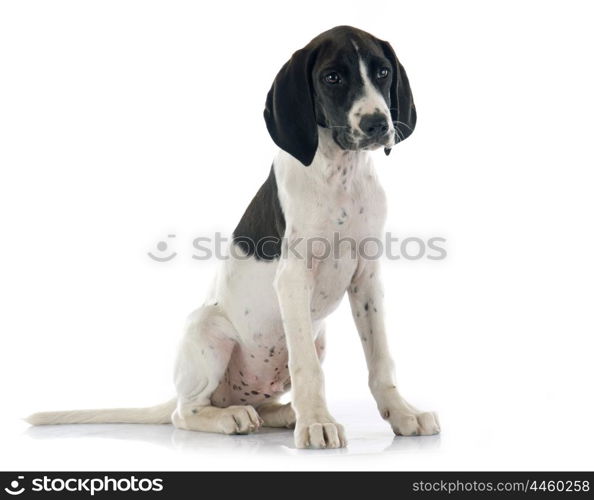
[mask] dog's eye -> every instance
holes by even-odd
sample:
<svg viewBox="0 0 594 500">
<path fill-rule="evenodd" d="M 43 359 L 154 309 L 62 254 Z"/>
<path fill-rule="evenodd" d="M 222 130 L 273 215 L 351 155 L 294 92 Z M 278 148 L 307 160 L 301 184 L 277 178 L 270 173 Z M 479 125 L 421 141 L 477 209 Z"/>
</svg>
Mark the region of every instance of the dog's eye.
<svg viewBox="0 0 594 500">
<path fill-rule="evenodd" d="M 386 79 L 389 74 L 389 69 L 385 67 L 383 67 L 379 69 L 377 73 L 377 78 L 380 79 Z"/>
<path fill-rule="evenodd" d="M 340 83 L 341 80 L 339 74 L 335 72 L 330 72 L 324 76 L 324 81 L 329 84 L 332 85 Z"/>
</svg>

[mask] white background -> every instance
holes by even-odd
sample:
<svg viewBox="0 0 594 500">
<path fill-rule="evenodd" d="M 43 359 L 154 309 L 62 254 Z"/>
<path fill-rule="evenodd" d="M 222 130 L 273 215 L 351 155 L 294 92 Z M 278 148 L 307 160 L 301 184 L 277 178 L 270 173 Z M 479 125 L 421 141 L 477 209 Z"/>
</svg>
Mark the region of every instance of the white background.
<svg viewBox="0 0 594 500">
<path fill-rule="evenodd" d="M 6 1 L 0 5 L 0 288 L 1 469 L 592 469 L 592 379 L 594 263 L 592 119 L 594 115 L 591 10 L 589 2 L 353 1 L 298 2 Z M 420 116 L 415 134 L 387 157 L 375 153 L 376 166 L 390 201 L 387 229 L 402 236 L 447 237 L 448 258 L 444 261 L 386 262 L 384 273 L 391 341 L 400 390 L 414 405 L 440 413 L 443 432 L 438 438 L 394 438 L 377 414 L 367 388 L 363 358 L 346 301 L 330 320 L 326 372 L 329 406 L 347 429 L 351 444 L 347 451 L 296 451 L 289 431 L 233 437 L 175 431 L 169 426 L 91 426 L 30 429 L 20 419 L 35 410 L 156 404 L 174 395 L 171 374 L 175 349 L 186 315 L 201 303 L 217 264 L 192 260 L 192 238 L 219 230 L 230 233 L 267 173 L 275 150 L 261 118 L 265 96 L 280 65 L 317 33 L 339 24 L 353 24 L 391 42 L 408 72 Z M 178 256 L 166 265 L 151 261 L 146 255 L 169 233 Z"/>
</svg>

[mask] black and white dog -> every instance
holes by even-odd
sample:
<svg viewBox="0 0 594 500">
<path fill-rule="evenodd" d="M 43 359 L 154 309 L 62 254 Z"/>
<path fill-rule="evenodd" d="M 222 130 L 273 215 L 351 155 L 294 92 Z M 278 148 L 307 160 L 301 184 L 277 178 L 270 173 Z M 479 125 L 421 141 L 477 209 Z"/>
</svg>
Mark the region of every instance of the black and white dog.
<svg viewBox="0 0 594 500">
<path fill-rule="evenodd" d="M 298 448 L 336 448 L 346 446 L 344 430 L 329 413 L 325 399 L 324 380 L 320 364 L 324 354 L 324 319 L 336 308 L 347 291 L 369 370 L 369 386 L 383 418 L 389 421 L 396 435 L 430 435 L 440 432 L 436 414 L 418 411 L 403 399 L 395 386 L 383 318 L 384 310 L 378 260 L 354 255 L 349 245 L 327 251 L 338 233 L 341 240 L 358 241 L 370 237 L 381 238 L 386 214 L 385 195 L 374 173 L 369 152 L 383 147 L 386 153 L 413 132 L 417 116 L 408 79 L 390 44 L 352 27 L 340 26 L 321 34 L 292 56 L 278 74 L 267 97 L 264 115 L 269 134 L 280 149 L 269 175 L 244 214 L 233 235 L 231 258 L 225 261 L 204 305 L 190 316 L 175 368 L 176 400 L 150 408 L 37 413 L 28 418 L 31 424 L 92 423 L 171 423 L 179 429 L 236 434 L 255 432 L 260 426 L 295 427 L 295 441 Z M 277 399 L 292 386 L 292 403 L 282 405 Z"/>
</svg>

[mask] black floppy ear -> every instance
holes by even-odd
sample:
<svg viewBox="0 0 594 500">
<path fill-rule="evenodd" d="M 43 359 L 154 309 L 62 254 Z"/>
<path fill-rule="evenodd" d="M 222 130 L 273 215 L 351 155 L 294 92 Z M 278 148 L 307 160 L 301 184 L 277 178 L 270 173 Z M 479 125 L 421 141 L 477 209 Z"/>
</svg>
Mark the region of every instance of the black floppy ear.
<svg viewBox="0 0 594 500">
<path fill-rule="evenodd" d="M 312 70 L 315 59 L 315 51 L 305 48 L 294 53 L 291 58 L 279 71 L 267 96 L 264 116 L 268 130 L 273 140 L 279 147 L 292 155 L 304 165 L 309 166 L 312 162 L 318 146 L 318 136 L 313 95 L 312 76 Z"/>
<path fill-rule="evenodd" d="M 417 117 L 412 93 L 406 72 L 403 66 L 399 62 L 393 49 L 389 43 L 384 41 L 380 41 L 384 54 L 390 61 L 393 67 L 393 77 L 390 92 L 390 110 L 396 133 L 395 139 L 397 143 L 402 141 L 411 135 L 415 127 Z"/>
</svg>

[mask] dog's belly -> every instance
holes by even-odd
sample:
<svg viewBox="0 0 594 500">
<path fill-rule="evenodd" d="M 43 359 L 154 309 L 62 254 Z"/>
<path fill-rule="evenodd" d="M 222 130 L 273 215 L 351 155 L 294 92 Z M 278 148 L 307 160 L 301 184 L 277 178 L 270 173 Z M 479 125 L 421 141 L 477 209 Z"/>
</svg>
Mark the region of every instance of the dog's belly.
<svg viewBox="0 0 594 500">
<path fill-rule="evenodd" d="M 286 392 L 290 386 L 290 380 L 288 368 L 288 355 L 285 341 L 269 342 L 263 340 L 263 344 L 245 345 L 238 344 L 233 353 L 222 381 L 212 396 L 211 400 L 213 405 L 223 407 L 230 405 L 248 404 L 257 405 L 267 400 L 275 398 Z"/>
<path fill-rule="evenodd" d="M 232 354 L 223 378 L 211 398 L 212 406 L 225 407 L 231 405 L 249 404 L 255 406 L 278 397 L 290 389 L 290 376 L 288 366 L 288 352 L 284 332 L 280 328 L 267 335 L 260 335 L 255 342 L 241 343 L 237 344 Z M 323 357 L 324 338 L 318 334 L 322 331 L 322 323 L 316 323 L 314 332 L 316 349 L 319 357 Z"/>
<path fill-rule="evenodd" d="M 212 298 L 224 312 L 234 328 L 233 337 L 236 344 L 223 377 L 211 398 L 212 405 L 221 407 L 244 404 L 257 405 L 280 396 L 290 388 L 290 377 L 288 367 L 288 352 L 277 298 L 273 285 L 278 262 L 264 262 L 249 258 L 245 260 L 230 260 L 226 262 Z M 316 263 L 314 271 L 314 284 L 311 297 L 310 312 L 313 323 L 315 344 L 319 354 L 323 346 L 323 339 L 318 337 L 323 328 L 322 320 L 337 308 L 344 296 L 357 264 L 353 259 L 338 255 Z"/>
</svg>

